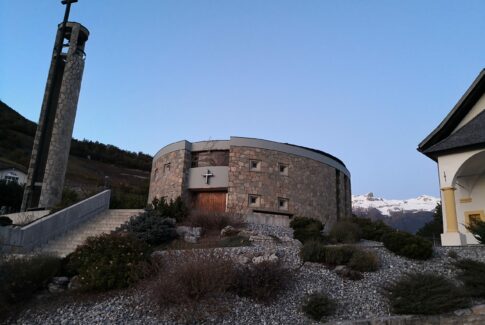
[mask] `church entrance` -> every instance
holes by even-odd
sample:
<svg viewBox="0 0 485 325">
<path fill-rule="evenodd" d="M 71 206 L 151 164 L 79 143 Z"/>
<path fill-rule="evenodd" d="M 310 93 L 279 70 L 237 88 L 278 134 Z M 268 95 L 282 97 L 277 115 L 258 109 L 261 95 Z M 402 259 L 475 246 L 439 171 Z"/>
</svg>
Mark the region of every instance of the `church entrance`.
<svg viewBox="0 0 485 325">
<path fill-rule="evenodd" d="M 219 191 L 220 192 L 193 192 L 193 209 L 203 212 L 226 212 L 226 198 L 227 192 L 223 192 Z"/>
</svg>

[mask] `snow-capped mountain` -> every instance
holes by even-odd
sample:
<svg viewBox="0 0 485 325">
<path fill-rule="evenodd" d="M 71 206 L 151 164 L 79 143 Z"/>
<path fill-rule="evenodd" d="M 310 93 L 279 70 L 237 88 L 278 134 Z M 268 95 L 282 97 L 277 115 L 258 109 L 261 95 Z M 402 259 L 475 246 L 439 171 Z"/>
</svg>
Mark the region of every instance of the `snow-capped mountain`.
<svg viewBox="0 0 485 325">
<path fill-rule="evenodd" d="M 374 220 L 380 220 L 392 227 L 397 229 L 414 233 L 427 223 L 432 220 L 435 208 L 440 199 L 426 195 L 422 195 L 416 198 L 404 200 L 391 200 L 375 197 L 372 192 L 364 195 L 352 196 L 352 209 L 354 214 L 361 217 L 365 217 Z"/>
<path fill-rule="evenodd" d="M 366 211 L 372 208 L 379 210 L 380 213 L 385 216 L 390 216 L 395 213 L 404 212 L 411 212 L 409 213 L 425 211 L 433 212 L 440 199 L 438 198 L 426 195 L 422 195 L 418 197 L 405 200 L 397 200 L 375 197 L 373 193 L 367 193 L 369 194 L 352 196 L 352 207 L 355 213 L 363 210 Z"/>
</svg>

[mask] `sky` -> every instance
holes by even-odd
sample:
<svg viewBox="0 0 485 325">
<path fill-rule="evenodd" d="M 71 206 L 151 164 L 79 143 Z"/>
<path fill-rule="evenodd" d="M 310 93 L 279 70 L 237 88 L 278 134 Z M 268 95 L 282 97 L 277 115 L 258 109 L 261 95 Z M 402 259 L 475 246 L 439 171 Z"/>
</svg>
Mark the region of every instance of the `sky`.
<svg viewBox="0 0 485 325">
<path fill-rule="evenodd" d="M 87 55 L 73 137 L 116 145 L 124 149 L 154 154 L 164 145 L 184 139 L 194 141 L 244 136 L 296 144 L 323 150 L 340 158 L 351 172 L 353 194 L 373 193 L 384 198 L 405 199 L 424 194 L 439 196 L 437 164 L 418 152 L 416 147 L 441 121 L 453 107 L 485 65 L 485 0 L 453 1 L 416 1 L 232 0 L 228 1 L 174 0 L 115 1 L 111 0 L 80 0 L 72 6 L 70 21 L 80 22 L 91 31 L 85 50 Z M 0 99 L 30 120 L 38 121 L 57 25 L 62 20 L 64 9 L 59 0 L 0 0 Z"/>
</svg>

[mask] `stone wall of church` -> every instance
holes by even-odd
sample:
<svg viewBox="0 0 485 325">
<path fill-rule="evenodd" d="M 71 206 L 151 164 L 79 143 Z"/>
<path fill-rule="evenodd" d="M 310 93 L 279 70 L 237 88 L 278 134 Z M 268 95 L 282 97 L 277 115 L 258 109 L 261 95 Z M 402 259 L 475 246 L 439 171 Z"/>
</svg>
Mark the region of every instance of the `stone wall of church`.
<svg viewBox="0 0 485 325">
<path fill-rule="evenodd" d="M 155 198 L 161 198 L 163 197 L 167 200 L 175 199 L 179 196 L 186 200 L 188 195 L 185 190 L 190 166 L 190 162 L 191 156 L 189 151 L 185 150 L 176 150 L 159 157 L 153 162 L 150 182 L 149 201 L 150 203 Z"/>
<path fill-rule="evenodd" d="M 340 204 L 339 213 L 341 217 L 350 216 L 350 185 L 346 184 L 344 174 L 340 173 L 341 182 L 337 187 L 337 173 L 334 168 L 320 162 L 307 158 L 272 150 L 248 147 L 231 146 L 229 161 L 229 179 L 227 211 L 237 213 L 248 213 L 257 208 L 249 206 L 249 195 L 258 195 L 260 200 L 258 209 L 269 211 L 280 211 L 278 200 L 282 198 L 288 199 L 288 212 L 297 216 L 304 216 L 318 219 L 325 223 L 328 220 L 335 220 L 337 216 L 337 191 Z M 256 160 L 261 162 L 260 171 L 250 171 L 250 160 Z M 279 163 L 288 166 L 288 175 L 281 175 L 279 168 Z"/>
</svg>

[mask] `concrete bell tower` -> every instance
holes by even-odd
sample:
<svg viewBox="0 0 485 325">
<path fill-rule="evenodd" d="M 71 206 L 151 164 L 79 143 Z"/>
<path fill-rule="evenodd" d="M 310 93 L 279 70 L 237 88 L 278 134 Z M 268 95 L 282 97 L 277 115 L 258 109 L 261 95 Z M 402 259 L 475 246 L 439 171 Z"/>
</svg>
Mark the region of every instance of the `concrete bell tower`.
<svg viewBox="0 0 485 325">
<path fill-rule="evenodd" d="M 22 211 L 41 208 L 51 208 L 61 201 L 72 135 L 86 56 L 84 50 L 90 32 L 81 24 L 67 21 L 71 4 L 78 0 L 65 0 L 61 2 L 67 5 L 63 23 L 58 25 L 54 48 L 38 125 L 34 140 L 33 149 L 28 171 L 28 176 L 22 204 Z"/>
</svg>

